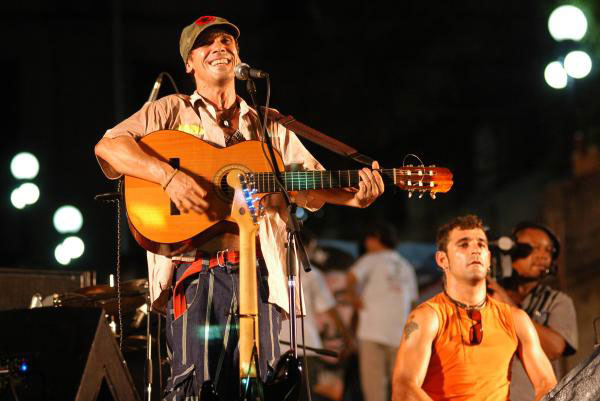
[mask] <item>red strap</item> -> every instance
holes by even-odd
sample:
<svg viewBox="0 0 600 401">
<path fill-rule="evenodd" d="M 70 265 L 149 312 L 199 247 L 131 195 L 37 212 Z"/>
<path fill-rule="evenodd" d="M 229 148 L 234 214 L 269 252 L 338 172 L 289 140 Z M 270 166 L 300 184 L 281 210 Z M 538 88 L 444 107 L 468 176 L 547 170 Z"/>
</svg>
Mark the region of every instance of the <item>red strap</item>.
<svg viewBox="0 0 600 401">
<path fill-rule="evenodd" d="M 176 282 L 173 293 L 173 297 L 174 319 L 176 319 L 184 313 L 187 309 L 187 304 L 185 294 L 183 290 L 184 287 L 181 285 L 185 279 L 194 274 L 201 272 L 203 264 L 203 259 L 199 259 L 192 263 L 180 279 Z"/>
<path fill-rule="evenodd" d="M 192 263 L 176 283 L 173 292 L 173 297 L 174 319 L 176 319 L 182 315 L 187 309 L 187 301 L 185 295 L 184 288 L 182 284 L 187 278 L 202 271 L 203 263 L 204 259 L 200 258 Z M 235 251 L 231 251 L 227 252 L 219 252 L 216 257 L 209 259 L 209 268 L 214 268 L 218 266 L 222 266 L 227 262 L 235 264 L 239 262 L 239 252 Z"/>
</svg>

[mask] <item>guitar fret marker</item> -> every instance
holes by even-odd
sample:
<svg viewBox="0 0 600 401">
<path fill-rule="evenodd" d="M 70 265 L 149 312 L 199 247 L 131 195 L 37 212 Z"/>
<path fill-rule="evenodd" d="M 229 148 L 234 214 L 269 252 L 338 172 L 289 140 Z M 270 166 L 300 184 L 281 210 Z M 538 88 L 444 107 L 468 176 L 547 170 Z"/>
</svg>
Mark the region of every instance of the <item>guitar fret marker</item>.
<svg viewBox="0 0 600 401">
<path fill-rule="evenodd" d="M 174 216 L 175 215 L 181 215 L 180 211 L 172 200 L 171 201 L 169 197 L 170 205 L 170 215 Z M 180 167 L 180 158 L 170 158 L 168 163 L 174 168 L 177 169 L 181 168 Z"/>
</svg>

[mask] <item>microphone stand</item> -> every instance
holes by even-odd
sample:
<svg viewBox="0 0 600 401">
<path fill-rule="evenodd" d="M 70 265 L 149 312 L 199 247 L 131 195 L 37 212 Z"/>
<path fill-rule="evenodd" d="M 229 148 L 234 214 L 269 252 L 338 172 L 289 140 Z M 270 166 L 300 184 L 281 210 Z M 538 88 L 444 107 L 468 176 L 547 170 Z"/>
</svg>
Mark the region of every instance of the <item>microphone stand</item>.
<svg viewBox="0 0 600 401">
<path fill-rule="evenodd" d="M 264 114 L 258 106 L 256 99 L 256 87 L 254 81 L 248 77 L 246 88 L 251 98 L 252 103 L 258 114 L 262 140 L 266 143 L 268 149 L 275 178 L 285 203 L 288 214 L 287 225 L 287 255 L 286 259 L 287 263 L 289 308 L 290 347 L 293 352 L 294 357 L 297 358 L 296 317 L 296 281 L 298 262 L 302 264 L 306 273 L 311 270 L 308 261 L 308 257 L 305 249 L 299 236 L 300 230 L 300 226 L 295 214 L 295 205 L 292 204 L 283 184 L 280 171 L 277 164 L 271 139 L 264 125 Z"/>
</svg>

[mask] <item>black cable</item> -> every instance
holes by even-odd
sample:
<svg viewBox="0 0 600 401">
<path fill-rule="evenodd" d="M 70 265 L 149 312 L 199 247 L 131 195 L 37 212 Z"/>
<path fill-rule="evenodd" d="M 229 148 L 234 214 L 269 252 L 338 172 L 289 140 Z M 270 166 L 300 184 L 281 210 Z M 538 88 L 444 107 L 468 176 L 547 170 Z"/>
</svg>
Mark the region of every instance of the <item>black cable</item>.
<svg viewBox="0 0 600 401">
<path fill-rule="evenodd" d="M 162 317 L 159 313 L 158 315 L 157 332 L 157 354 L 159 374 L 159 389 L 161 396 L 163 392 L 163 381 L 162 368 L 161 345 L 161 327 Z M 152 312 L 148 311 L 148 315 Z"/>
<path fill-rule="evenodd" d="M 120 197 L 116 199 L 117 209 L 117 267 L 117 295 L 118 307 L 119 329 L 119 348 L 122 353 L 123 333 L 122 315 L 121 304 L 121 294 L 120 265 L 121 233 L 121 205 L 120 201 L 121 199 Z M 117 192 L 121 194 L 122 186 L 122 180 L 118 180 Z"/>
<path fill-rule="evenodd" d="M 159 73 L 167 77 L 170 81 L 177 95 L 178 94 L 180 93 L 176 84 L 172 76 L 167 72 L 166 72 L 162 71 L 164 72 Z"/>
</svg>

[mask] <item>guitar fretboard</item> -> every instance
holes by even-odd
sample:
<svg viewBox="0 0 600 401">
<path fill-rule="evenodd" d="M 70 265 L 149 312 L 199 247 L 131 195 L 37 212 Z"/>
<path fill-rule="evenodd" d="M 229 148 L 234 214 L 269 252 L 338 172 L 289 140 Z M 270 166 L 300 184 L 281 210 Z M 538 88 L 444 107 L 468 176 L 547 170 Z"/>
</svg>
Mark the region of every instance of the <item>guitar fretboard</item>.
<svg viewBox="0 0 600 401">
<path fill-rule="evenodd" d="M 326 170 L 322 171 L 313 171 L 283 172 L 282 177 L 286 190 L 291 191 L 353 187 L 358 187 L 360 180 L 359 170 Z M 435 173 L 433 169 L 423 168 L 421 174 L 415 174 L 415 172 L 401 168 L 397 169 L 379 169 L 385 185 L 399 185 L 401 181 L 412 180 L 416 182 L 425 179 L 428 186 Z M 253 184 L 253 187 L 260 193 L 266 193 L 278 191 L 275 181 L 273 173 L 263 172 L 248 173 L 248 177 Z"/>
</svg>

